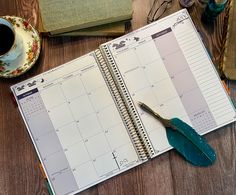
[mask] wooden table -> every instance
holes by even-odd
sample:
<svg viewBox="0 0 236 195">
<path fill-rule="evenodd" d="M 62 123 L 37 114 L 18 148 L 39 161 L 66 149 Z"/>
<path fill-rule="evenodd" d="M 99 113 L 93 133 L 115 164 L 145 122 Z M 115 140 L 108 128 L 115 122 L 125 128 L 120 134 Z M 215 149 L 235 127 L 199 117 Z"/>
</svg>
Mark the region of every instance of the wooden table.
<svg viewBox="0 0 236 195">
<path fill-rule="evenodd" d="M 173 150 L 162 155 L 144 164 L 106 181 L 81 193 L 82 194 L 111 194 L 115 195 L 126 194 L 155 194 L 162 195 L 177 194 L 181 195 L 186 194 L 213 195 L 231 195 L 236 194 L 236 141 L 235 124 L 231 124 L 207 135 L 206 138 L 209 142 L 216 150 L 218 159 L 213 166 L 206 168 L 200 168 L 192 166 L 185 161 Z M 26 128 L 17 108 L 14 105 L 9 95 L 9 88 L 11 85 L 38 74 L 89 52 L 97 48 L 99 44 L 103 43 L 111 39 L 107 37 L 84 37 L 50 38 L 44 37 L 42 40 L 42 51 L 39 59 L 33 68 L 24 75 L 14 79 L 0 79 L 0 195 L 21 195 L 48 194 L 43 178 L 38 165 L 38 159 L 32 143 L 27 133 Z M 197 2 L 196 5 L 189 11 L 197 28 L 200 32 L 207 47 L 213 57 L 213 62 L 218 65 L 220 58 L 220 54 L 222 49 L 224 13 L 218 17 L 217 21 L 211 26 L 203 26 L 200 20 L 202 9 Z M 29 20 L 33 25 L 38 26 L 38 5 L 36 0 L 0 0 L 0 15 L 15 15 L 23 17 Z M 133 12 L 132 29 L 136 29 L 146 24 L 146 17 L 153 0 L 133 0 Z M 166 15 L 175 10 L 180 9 L 178 2 L 173 0 L 173 6 L 164 14 Z M 231 91 L 231 96 L 236 97 L 236 83 L 231 81 L 229 84 Z"/>
</svg>

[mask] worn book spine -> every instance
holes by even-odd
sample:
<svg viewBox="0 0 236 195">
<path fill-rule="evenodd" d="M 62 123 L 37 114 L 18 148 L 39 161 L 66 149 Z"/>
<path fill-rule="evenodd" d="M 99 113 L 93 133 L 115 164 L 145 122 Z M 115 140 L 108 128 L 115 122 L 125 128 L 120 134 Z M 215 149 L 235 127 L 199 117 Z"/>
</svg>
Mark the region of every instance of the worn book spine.
<svg viewBox="0 0 236 195">
<path fill-rule="evenodd" d="M 224 19 L 224 27 L 223 38 L 224 38 L 222 51 L 221 56 L 221 60 L 219 69 L 220 69 L 222 76 L 222 77 L 233 80 L 236 80 L 236 36 L 235 38 L 236 30 L 236 22 L 235 18 L 236 12 L 236 1 L 230 0 L 229 0 L 226 9 L 226 15 Z"/>
<path fill-rule="evenodd" d="M 102 25 L 100 26 L 92 27 L 84 29 L 81 29 L 73 31 L 67 32 L 61 34 L 51 35 L 49 32 L 49 36 L 120 36 L 125 34 L 125 25 L 126 21 L 120 21 L 122 22 L 117 22 L 109 24 Z"/>
</svg>

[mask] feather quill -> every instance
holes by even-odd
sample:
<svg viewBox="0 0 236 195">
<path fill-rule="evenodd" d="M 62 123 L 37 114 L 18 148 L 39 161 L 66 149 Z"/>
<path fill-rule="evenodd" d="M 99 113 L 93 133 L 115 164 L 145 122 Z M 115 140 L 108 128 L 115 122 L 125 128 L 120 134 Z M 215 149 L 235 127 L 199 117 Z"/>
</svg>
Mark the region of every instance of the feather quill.
<svg viewBox="0 0 236 195">
<path fill-rule="evenodd" d="M 177 118 L 173 118 L 169 120 L 163 118 L 146 105 L 145 104 L 140 102 L 139 104 L 142 109 L 150 114 L 157 119 L 165 126 L 166 130 L 167 138 L 170 145 L 174 148 L 188 161 L 194 165 L 199 166 L 207 166 L 211 165 L 215 162 L 216 158 L 216 153 L 203 137 L 198 134 L 193 128 L 183 121 Z"/>
</svg>

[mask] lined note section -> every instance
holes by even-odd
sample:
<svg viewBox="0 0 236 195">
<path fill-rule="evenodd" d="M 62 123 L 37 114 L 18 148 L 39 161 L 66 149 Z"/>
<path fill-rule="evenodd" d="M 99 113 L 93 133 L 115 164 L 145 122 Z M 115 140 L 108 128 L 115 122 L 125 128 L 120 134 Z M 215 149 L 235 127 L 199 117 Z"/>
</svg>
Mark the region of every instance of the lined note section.
<svg viewBox="0 0 236 195">
<path fill-rule="evenodd" d="M 234 118 L 235 114 L 234 110 L 228 98 L 218 77 L 208 54 L 206 50 L 202 44 L 199 40 L 199 36 L 195 30 L 195 29 L 190 26 L 186 26 L 186 28 L 179 29 L 175 33 L 176 38 L 193 74 L 202 93 L 218 126 L 220 126 L 230 121 Z"/>
<path fill-rule="evenodd" d="M 177 93 L 179 98 L 191 121 L 194 128 L 199 132 L 203 131 L 207 129 L 212 129 L 216 127 L 216 123 L 204 97 L 188 65 L 188 63 L 179 45 L 171 28 L 168 28 L 154 34 L 152 37 L 163 61 L 165 67 L 168 73 L 172 83 Z"/>
</svg>

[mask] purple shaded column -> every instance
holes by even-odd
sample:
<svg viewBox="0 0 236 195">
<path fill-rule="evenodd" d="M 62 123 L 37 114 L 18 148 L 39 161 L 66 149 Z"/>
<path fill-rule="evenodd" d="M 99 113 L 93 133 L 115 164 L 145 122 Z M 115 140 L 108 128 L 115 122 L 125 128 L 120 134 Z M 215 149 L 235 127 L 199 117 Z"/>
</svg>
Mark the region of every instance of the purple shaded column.
<svg viewBox="0 0 236 195">
<path fill-rule="evenodd" d="M 176 90 L 187 113 L 195 129 L 199 132 L 210 129 L 216 127 L 216 123 L 214 118 L 205 100 L 201 91 L 198 86 L 193 74 L 192 73 L 187 62 L 183 53 L 179 45 L 171 28 L 166 29 L 152 35 L 152 39 L 153 39 L 162 59 L 168 73 Z"/>
<path fill-rule="evenodd" d="M 50 119 L 37 88 L 25 93 L 17 97 L 18 99 L 29 129 L 30 134 L 36 148 L 41 157 L 42 162 L 47 172 L 47 174 L 51 182 L 53 188 L 56 194 L 68 194 L 80 190 L 77 184 L 70 166 L 60 142 L 56 132 Z"/>
</svg>

